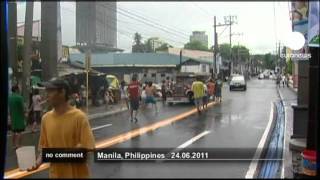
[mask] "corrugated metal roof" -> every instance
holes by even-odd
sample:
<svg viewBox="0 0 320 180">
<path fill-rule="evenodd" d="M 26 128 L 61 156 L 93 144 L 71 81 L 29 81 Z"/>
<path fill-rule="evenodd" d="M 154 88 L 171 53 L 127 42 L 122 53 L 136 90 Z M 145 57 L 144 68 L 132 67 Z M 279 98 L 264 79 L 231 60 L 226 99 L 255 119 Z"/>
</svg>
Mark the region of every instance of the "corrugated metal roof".
<svg viewBox="0 0 320 180">
<path fill-rule="evenodd" d="M 117 65 L 144 65 L 148 66 L 155 65 L 161 66 L 162 65 L 178 65 L 180 62 L 180 57 L 177 55 L 158 53 L 95 53 L 97 54 L 92 54 L 92 57 L 91 66 L 96 66 Z M 70 54 L 70 60 L 73 61 L 77 61 L 84 62 L 85 56 L 85 54 Z M 181 62 L 191 59 L 191 58 L 187 57 L 183 57 Z M 192 58 L 194 60 L 207 63 L 208 62 L 200 59 L 198 59 Z"/>
</svg>

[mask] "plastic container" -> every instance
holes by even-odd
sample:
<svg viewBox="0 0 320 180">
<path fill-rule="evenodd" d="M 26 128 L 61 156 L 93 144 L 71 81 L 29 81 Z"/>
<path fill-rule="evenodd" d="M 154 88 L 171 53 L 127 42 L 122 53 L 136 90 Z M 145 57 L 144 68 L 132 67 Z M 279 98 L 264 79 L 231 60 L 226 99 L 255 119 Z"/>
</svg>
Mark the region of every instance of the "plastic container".
<svg viewBox="0 0 320 180">
<path fill-rule="evenodd" d="M 19 169 L 23 171 L 23 170 L 27 170 L 28 168 L 32 168 L 32 166 L 34 166 L 36 161 L 35 152 L 35 147 L 33 146 L 25 146 L 18 148 L 16 151 L 17 156 L 18 164 Z"/>
<path fill-rule="evenodd" d="M 316 151 L 314 150 L 304 150 L 301 154 L 302 158 L 303 172 L 303 174 L 310 176 L 316 176 Z"/>
</svg>

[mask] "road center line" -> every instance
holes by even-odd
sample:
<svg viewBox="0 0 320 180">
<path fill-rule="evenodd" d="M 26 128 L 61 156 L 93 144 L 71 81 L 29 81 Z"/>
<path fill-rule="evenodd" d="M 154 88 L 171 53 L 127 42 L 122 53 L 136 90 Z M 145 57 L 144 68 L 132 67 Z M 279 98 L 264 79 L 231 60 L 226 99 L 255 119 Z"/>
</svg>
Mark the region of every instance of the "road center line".
<svg viewBox="0 0 320 180">
<path fill-rule="evenodd" d="M 192 138 L 179 146 L 178 146 L 176 150 L 182 149 L 185 148 L 201 138 L 210 133 L 212 132 L 207 130 L 203 132 Z"/>
<path fill-rule="evenodd" d="M 142 135 L 146 133 L 168 125 L 172 123 L 177 121 L 182 120 L 191 115 L 197 113 L 197 109 L 193 107 L 193 109 L 183 113 L 167 119 L 161 120 L 150 125 L 149 125 L 136 129 L 130 131 L 113 137 L 107 139 L 96 143 L 96 149 L 101 148 L 106 148 L 123 142 L 131 139 L 138 136 Z M 20 171 L 18 168 L 10 171 L 5 172 L 5 179 L 10 178 L 21 178 L 49 168 L 49 164 L 45 163 L 40 166 L 39 169 L 30 172 L 26 171 Z M 210 107 L 218 103 L 216 102 L 210 102 L 212 103 L 208 103 L 208 107 Z"/>
<path fill-rule="evenodd" d="M 92 131 L 100 129 L 107 127 L 112 126 L 112 124 L 107 124 L 105 125 L 100 126 L 93 128 L 92 127 Z"/>
</svg>

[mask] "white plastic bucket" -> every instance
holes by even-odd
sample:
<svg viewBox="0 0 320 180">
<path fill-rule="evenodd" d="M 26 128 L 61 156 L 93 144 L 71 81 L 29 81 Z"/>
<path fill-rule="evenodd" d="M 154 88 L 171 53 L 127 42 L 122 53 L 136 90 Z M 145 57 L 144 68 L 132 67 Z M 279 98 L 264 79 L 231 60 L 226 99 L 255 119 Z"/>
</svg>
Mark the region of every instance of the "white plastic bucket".
<svg viewBox="0 0 320 180">
<path fill-rule="evenodd" d="M 33 146 L 25 146 L 18 148 L 16 151 L 18 163 L 18 166 L 20 170 L 27 170 L 29 168 L 33 168 L 31 167 L 35 165 L 36 158 L 35 155 L 35 147 Z"/>
</svg>

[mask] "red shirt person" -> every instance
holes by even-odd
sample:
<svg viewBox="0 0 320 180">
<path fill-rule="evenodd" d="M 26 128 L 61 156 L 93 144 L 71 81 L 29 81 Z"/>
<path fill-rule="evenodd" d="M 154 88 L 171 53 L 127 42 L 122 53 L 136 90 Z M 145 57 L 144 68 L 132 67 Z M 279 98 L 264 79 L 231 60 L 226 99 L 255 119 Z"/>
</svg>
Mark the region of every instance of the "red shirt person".
<svg viewBox="0 0 320 180">
<path fill-rule="evenodd" d="M 130 108 L 131 121 L 135 120 L 136 123 L 137 121 L 137 115 L 139 107 L 140 95 L 141 95 L 140 84 L 137 80 L 136 76 L 133 76 L 132 79 L 131 83 L 128 86 L 128 92 L 129 96 Z M 136 111 L 134 118 L 133 117 L 133 111 Z"/>
</svg>

